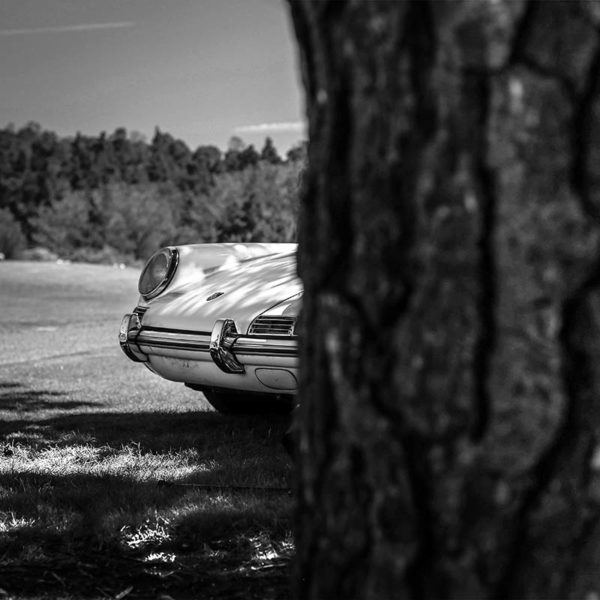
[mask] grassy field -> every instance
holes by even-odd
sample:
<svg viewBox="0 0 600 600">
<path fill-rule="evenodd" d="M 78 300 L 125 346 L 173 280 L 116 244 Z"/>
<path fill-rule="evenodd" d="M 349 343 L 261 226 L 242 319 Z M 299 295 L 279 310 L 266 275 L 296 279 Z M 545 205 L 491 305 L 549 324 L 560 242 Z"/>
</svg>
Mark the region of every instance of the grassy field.
<svg viewBox="0 0 600 600">
<path fill-rule="evenodd" d="M 209 410 L 201 395 L 161 379 L 126 359 L 118 347 L 117 334 L 121 315 L 135 305 L 137 271 L 104 266 L 10 262 L 0 262 L 0 598 L 28 599 L 41 598 L 289 598 L 288 575 L 293 546 L 291 532 L 292 497 L 288 491 L 293 470 L 279 440 L 287 425 L 285 419 L 226 417 Z"/>
</svg>

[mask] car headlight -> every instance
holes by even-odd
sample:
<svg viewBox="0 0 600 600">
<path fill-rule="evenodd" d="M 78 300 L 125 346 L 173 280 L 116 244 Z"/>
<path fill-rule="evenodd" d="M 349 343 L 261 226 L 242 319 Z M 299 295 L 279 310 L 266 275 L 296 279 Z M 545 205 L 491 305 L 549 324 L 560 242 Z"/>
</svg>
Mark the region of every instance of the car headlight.
<svg viewBox="0 0 600 600">
<path fill-rule="evenodd" d="M 179 254 L 176 248 L 167 247 L 160 250 L 153 254 L 148 260 L 140 276 L 138 284 L 138 291 L 146 301 L 158 296 L 168 286 L 176 271 L 179 260 Z"/>
</svg>

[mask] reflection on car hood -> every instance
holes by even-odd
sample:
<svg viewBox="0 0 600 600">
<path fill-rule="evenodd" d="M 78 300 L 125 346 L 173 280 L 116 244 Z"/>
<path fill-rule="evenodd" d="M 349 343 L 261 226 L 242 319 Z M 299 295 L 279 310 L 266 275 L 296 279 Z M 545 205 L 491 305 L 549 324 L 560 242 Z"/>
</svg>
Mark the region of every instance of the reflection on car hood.
<svg viewBox="0 0 600 600">
<path fill-rule="evenodd" d="M 295 254 L 290 254 L 256 259 L 223 267 L 204 276 L 203 280 L 192 282 L 180 287 L 171 292 L 167 292 L 150 302 L 143 320 L 144 326 L 197 331 L 211 331 L 216 320 L 220 318 L 230 318 L 234 320 L 240 333 L 245 333 L 253 319 L 260 314 L 283 301 L 302 292 L 301 283 L 297 276 Z M 215 296 L 211 301 L 206 299 Z"/>
</svg>

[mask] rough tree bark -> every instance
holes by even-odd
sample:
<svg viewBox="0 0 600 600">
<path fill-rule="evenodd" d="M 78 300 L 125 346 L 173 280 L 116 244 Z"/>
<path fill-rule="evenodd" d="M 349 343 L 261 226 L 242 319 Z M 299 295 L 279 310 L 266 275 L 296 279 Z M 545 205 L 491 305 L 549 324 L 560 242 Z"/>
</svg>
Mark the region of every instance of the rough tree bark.
<svg viewBox="0 0 600 600">
<path fill-rule="evenodd" d="M 299 46 L 309 125 L 309 165 L 301 209 L 299 266 L 306 287 L 303 318 L 297 584 L 300 598 L 583 598 L 600 599 L 600 411 L 600 6 L 586 1 L 529 2 L 513 0 L 443 1 L 290 0 L 289 7 Z"/>
</svg>

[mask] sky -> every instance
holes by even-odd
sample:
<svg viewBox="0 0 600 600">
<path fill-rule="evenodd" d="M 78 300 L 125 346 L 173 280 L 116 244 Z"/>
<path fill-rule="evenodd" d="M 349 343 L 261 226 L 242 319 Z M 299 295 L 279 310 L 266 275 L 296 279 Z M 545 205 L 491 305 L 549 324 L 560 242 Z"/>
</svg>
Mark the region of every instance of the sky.
<svg viewBox="0 0 600 600">
<path fill-rule="evenodd" d="M 297 142 L 305 138 L 304 109 L 296 48 L 285 0 L 0 0 L 0 129 L 12 123 L 18 128 L 32 121 L 60 135 L 113 133 L 118 126 L 144 134 L 150 142 L 156 127 L 186 142 L 192 150 L 201 145 L 215 145 L 224 150 L 230 138 L 236 136 L 260 150 L 269 135 L 282 155 Z"/>
</svg>

